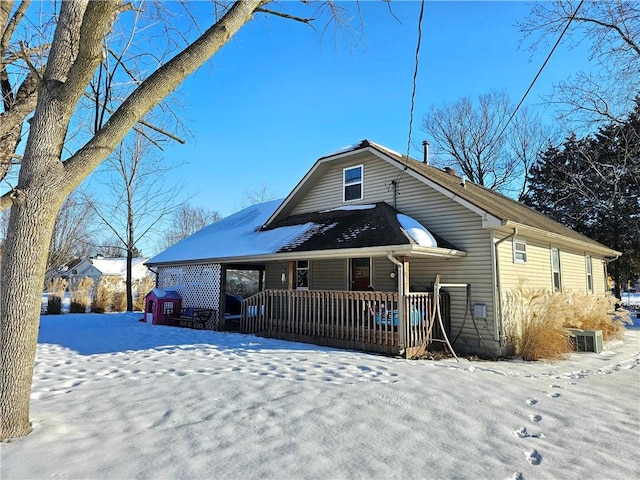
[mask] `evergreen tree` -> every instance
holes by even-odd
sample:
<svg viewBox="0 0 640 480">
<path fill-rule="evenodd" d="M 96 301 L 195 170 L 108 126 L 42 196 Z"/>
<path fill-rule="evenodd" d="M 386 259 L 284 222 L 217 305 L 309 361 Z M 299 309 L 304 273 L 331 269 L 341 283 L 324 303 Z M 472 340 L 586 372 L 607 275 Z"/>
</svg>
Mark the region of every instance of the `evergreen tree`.
<svg viewBox="0 0 640 480">
<path fill-rule="evenodd" d="M 573 134 L 559 147 L 550 146 L 531 169 L 528 178 L 529 190 L 523 198 L 524 203 L 571 228 L 623 253 L 619 259 L 609 265 L 608 269 L 618 289 L 616 293 L 630 281 L 634 283 L 640 275 L 640 97 L 637 98 L 635 107 L 623 123 L 611 123 L 600 128 L 596 134 L 580 139 Z"/>
</svg>

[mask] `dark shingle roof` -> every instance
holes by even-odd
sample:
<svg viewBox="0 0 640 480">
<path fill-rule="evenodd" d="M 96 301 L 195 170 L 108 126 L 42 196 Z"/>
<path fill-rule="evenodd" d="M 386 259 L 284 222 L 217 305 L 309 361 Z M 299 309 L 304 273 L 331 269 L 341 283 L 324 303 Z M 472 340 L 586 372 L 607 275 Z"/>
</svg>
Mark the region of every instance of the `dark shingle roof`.
<svg viewBox="0 0 640 480">
<path fill-rule="evenodd" d="M 405 234 L 397 218 L 399 212 L 384 202 L 374 204 L 357 206 L 346 209 L 338 209 L 293 215 L 272 223 L 262 230 L 266 231 L 278 228 L 311 223 L 316 225 L 307 231 L 304 236 L 278 250 L 278 253 L 289 252 L 375 247 L 391 245 L 406 245 L 417 244 L 412 238 Z M 444 248 L 458 250 L 456 247 L 431 232 L 436 241 L 439 248 Z"/>
</svg>

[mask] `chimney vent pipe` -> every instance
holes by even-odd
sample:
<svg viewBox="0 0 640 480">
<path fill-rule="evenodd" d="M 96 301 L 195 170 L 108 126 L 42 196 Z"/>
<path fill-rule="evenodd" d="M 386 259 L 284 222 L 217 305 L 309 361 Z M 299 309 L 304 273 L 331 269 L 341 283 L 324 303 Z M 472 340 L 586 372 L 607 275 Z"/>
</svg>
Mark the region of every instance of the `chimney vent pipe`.
<svg viewBox="0 0 640 480">
<path fill-rule="evenodd" d="M 428 165 L 429 163 L 429 143 L 426 139 L 422 141 L 423 149 L 423 163 Z"/>
</svg>

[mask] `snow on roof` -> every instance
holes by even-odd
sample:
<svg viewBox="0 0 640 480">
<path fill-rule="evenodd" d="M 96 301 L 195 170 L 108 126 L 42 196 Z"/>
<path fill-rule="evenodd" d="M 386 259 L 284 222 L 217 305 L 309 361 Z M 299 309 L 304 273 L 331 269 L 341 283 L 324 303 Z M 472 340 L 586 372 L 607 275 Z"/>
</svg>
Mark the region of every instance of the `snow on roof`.
<svg viewBox="0 0 640 480">
<path fill-rule="evenodd" d="M 253 255 L 261 255 L 274 253 L 286 245 L 293 243 L 316 225 L 312 223 L 278 228 L 266 231 L 259 230 L 281 203 L 281 199 L 251 206 L 219 221 L 207 226 L 150 259 L 147 263 L 152 264 L 248 256 Z"/>
<path fill-rule="evenodd" d="M 391 149 L 366 139 L 365 139 L 357 143 L 346 146 L 338 149 L 329 153 L 323 157 L 330 157 L 362 148 L 373 146 L 379 149 L 401 157 L 405 156 Z"/>
<path fill-rule="evenodd" d="M 123 275 L 126 271 L 126 257 L 120 258 L 101 258 L 89 259 L 93 266 L 97 269 L 104 275 Z M 132 265 L 136 265 L 141 262 L 145 262 L 146 258 L 134 258 L 132 261 Z"/>
<path fill-rule="evenodd" d="M 173 290 L 164 290 L 157 288 L 153 288 L 149 294 L 153 294 L 156 298 L 161 299 L 159 298 L 175 299 L 179 299 L 181 298 L 179 294 L 175 291 Z"/>
<path fill-rule="evenodd" d="M 437 242 L 431 233 L 421 224 L 413 218 L 403 214 L 397 214 L 398 221 L 402 227 L 418 245 L 426 247 L 438 247 Z"/>
</svg>

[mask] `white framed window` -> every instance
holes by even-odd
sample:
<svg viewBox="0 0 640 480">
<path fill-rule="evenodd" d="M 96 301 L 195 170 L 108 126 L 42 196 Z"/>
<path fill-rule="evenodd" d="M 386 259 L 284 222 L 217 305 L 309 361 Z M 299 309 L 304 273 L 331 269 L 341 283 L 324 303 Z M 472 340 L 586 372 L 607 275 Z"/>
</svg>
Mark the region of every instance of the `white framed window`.
<svg viewBox="0 0 640 480">
<path fill-rule="evenodd" d="M 592 259 L 590 255 L 586 255 L 585 257 L 586 279 L 586 283 L 587 293 L 593 293 L 593 274 Z"/>
<path fill-rule="evenodd" d="M 553 287 L 554 291 L 560 292 L 562 289 L 561 271 L 560 258 L 560 251 L 556 248 L 551 248 L 552 273 L 553 279 Z"/>
<path fill-rule="evenodd" d="M 174 304 L 172 303 L 164 303 L 163 306 L 163 314 L 168 315 L 170 315 L 174 313 Z"/>
<path fill-rule="evenodd" d="M 344 202 L 360 200 L 363 198 L 363 166 L 361 165 L 355 166 L 343 169 L 343 200 Z"/>
<path fill-rule="evenodd" d="M 527 263 L 527 244 L 525 240 L 514 238 L 513 241 L 513 263 Z"/>
<path fill-rule="evenodd" d="M 301 260 L 296 262 L 296 289 L 301 290 L 309 290 L 309 262 L 306 260 Z"/>
</svg>

